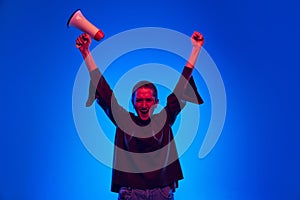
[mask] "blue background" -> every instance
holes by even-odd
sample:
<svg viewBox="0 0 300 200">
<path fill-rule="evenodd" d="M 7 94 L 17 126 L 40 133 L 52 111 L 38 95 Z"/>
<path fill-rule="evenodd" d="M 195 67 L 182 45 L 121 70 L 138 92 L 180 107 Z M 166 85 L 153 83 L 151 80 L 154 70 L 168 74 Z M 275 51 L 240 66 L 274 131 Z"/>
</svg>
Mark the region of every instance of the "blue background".
<svg viewBox="0 0 300 200">
<path fill-rule="evenodd" d="M 1 30 L 0 34 L 1 46 L 0 50 L 1 62 L 0 85 L 1 91 L 0 188 L 0 200 L 95 199 L 116 199 L 117 195 L 110 192 L 111 169 L 100 163 L 85 149 L 79 138 L 73 121 L 72 110 L 72 90 L 77 71 L 82 61 L 80 54 L 74 46 L 74 41 L 80 33 L 77 29 L 66 29 L 66 23 L 70 15 L 75 9 L 80 8 L 90 21 L 100 24 L 107 38 L 127 29 L 151 26 L 168 28 L 190 35 L 197 29 L 204 34 L 206 42 L 204 46 L 216 63 L 224 81 L 227 97 L 227 117 L 221 137 L 212 152 L 202 160 L 198 159 L 198 152 L 203 137 L 200 133 L 188 151 L 181 159 L 185 179 L 181 183 L 176 195 L 177 199 L 231 200 L 250 199 L 281 199 L 300 200 L 299 115 L 299 38 L 300 33 L 298 7 L 295 1 L 253 1 L 221 0 L 199 1 L 194 0 L 176 1 L 136 1 L 84 1 L 80 0 L 68 1 L 15 1 L 1 0 L 0 7 Z"/>
</svg>

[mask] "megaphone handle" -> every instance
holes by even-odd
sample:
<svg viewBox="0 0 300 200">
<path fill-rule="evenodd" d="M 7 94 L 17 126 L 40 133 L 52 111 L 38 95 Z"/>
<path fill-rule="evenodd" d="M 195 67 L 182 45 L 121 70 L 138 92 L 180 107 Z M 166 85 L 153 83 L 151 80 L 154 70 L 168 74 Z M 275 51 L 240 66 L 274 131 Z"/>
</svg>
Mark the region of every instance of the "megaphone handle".
<svg viewBox="0 0 300 200">
<path fill-rule="evenodd" d="M 76 47 L 79 48 L 83 46 L 83 45 L 88 43 L 90 39 L 90 36 L 86 33 L 84 33 L 80 35 L 76 40 Z"/>
</svg>

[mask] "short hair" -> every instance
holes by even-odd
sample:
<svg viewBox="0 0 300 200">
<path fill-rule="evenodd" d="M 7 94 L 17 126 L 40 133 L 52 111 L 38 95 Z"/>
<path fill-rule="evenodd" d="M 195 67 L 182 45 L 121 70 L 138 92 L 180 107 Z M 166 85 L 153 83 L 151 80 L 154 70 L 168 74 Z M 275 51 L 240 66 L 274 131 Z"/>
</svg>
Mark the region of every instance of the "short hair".
<svg viewBox="0 0 300 200">
<path fill-rule="evenodd" d="M 155 98 L 156 100 L 158 97 L 158 92 L 156 86 L 151 82 L 143 80 L 144 81 L 138 81 L 140 82 L 136 83 L 132 90 L 132 94 L 131 98 L 132 104 L 134 104 L 134 100 L 136 91 L 141 88 L 148 88 L 152 90 L 153 91 L 153 95 Z"/>
</svg>

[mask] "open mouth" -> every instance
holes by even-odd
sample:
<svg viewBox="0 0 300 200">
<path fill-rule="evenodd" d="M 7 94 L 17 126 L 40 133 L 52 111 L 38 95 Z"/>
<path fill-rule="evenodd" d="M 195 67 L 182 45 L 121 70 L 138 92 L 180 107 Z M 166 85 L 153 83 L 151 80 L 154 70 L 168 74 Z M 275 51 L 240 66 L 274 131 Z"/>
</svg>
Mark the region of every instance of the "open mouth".
<svg viewBox="0 0 300 200">
<path fill-rule="evenodd" d="M 149 110 L 150 109 L 141 109 L 140 112 L 144 115 L 148 114 Z"/>
</svg>

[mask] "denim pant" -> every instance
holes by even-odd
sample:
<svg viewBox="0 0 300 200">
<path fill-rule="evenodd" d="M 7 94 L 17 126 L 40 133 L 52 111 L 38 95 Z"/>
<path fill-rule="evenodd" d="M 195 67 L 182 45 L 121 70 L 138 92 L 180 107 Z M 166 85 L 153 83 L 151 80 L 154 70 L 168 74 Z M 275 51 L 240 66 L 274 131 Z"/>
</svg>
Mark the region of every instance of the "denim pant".
<svg viewBox="0 0 300 200">
<path fill-rule="evenodd" d="M 126 188 L 127 187 L 122 187 L 119 192 L 119 195 L 118 200 L 174 200 L 174 195 L 172 190 L 168 185 L 167 187 L 150 189 L 145 190 Z"/>
</svg>

